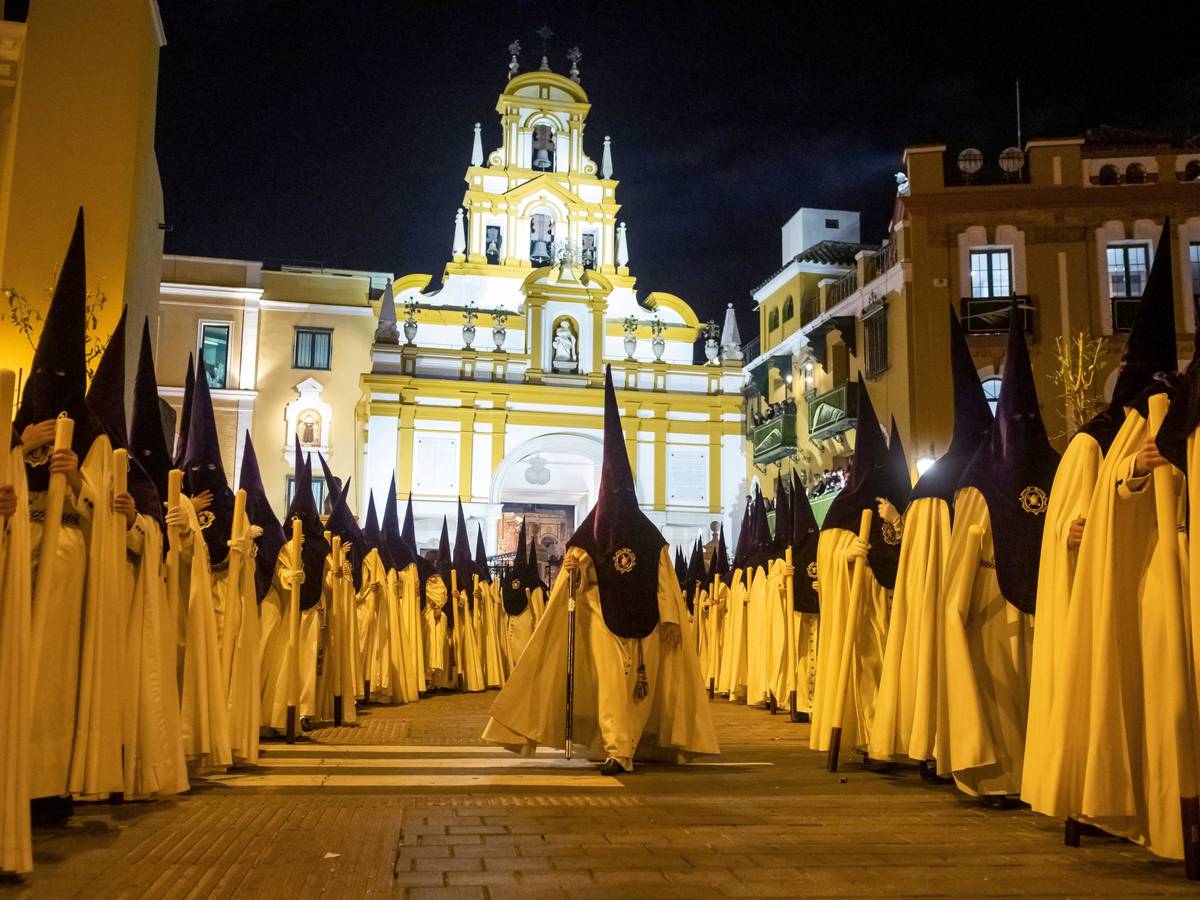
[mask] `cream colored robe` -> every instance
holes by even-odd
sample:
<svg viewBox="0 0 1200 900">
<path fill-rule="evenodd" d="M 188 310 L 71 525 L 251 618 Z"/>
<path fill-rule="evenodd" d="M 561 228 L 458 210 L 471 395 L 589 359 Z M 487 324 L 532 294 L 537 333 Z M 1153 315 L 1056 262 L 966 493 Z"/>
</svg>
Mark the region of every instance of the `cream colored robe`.
<svg viewBox="0 0 1200 900">
<path fill-rule="evenodd" d="M 124 658 L 129 687 L 125 699 L 124 794 L 126 799 L 139 799 L 154 795 L 181 793 L 190 788 L 183 746 L 175 658 L 175 622 L 170 617 L 167 603 L 163 554 L 164 535 L 158 520 L 139 514 L 128 534 L 132 600 L 127 621 Z"/>
<path fill-rule="evenodd" d="M 741 568 L 732 573 L 728 602 L 729 606 L 726 616 L 727 638 L 724 644 L 720 679 L 718 691 L 727 695 L 731 703 L 747 697 L 747 635 L 746 628 L 748 592 L 746 587 L 747 573 Z"/>
<path fill-rule="evenodd" d="M 971 795 L 1016 795 L 1020 793 L 1032 653 L 1032 617 L 1018 610 L 1001 595 L 994 564 L 995 554 L 987 506 L 982 494 L 975 488 L 961 488 L 955 496 L 955 517 L 944 580 L 945 650 L 950 763 L 958 788 Z M 982 538 L 970 535 L 971 524 L 983 527 Z M 946 765 L 939 759 L 939 771 Z"/>
<path fill-rule="evenodd" d="M 444 608 L 449 599 L 449 591 L 440 576 L 434 575 L 427 579 L 425 587 L 426 605 L 424 612 L 424 635 L 426 682 L 430 689 L 445 689 L 455 685 L 450 649 L 450 632 Z"/>
<path fill-rule="evenodd" d="M 880 585 L 866 564 L 860 597 L 851 598 L 852 568 L 847 551 L 858 535 L 845 529 L 833 528 L 821 532 L 818 542 L 817 563 L 821 605 L 819 621 L 816 683 L 811 712 L 810 747 L 815 750 L 828 750 L 833 726 L 841 724 L 842 729 L 841 748 L 867 749 L 869 730 L 873 719 L 882 663 L 889 598 L 887 590 Z M 859 604 L 857 629 L 850 642 L 851 661 L 842 723 L 834 722 L 840 662 L 846 646 L 847 618 L 851 602 Z"/>
<path fill-rule="evenodd" d="M 0 872 L 25 873 L 32 870 L 30 810 L 30 757 L 32 630 L 32 554 L 29 500 L 22 451 L 20 445 L 8 452 L 7 471 L 12 474 L 9 482 L 0 466 L 0 483 L 11 483 L 15 489 L 17 506 L 13 516 L 0 520 L 0 720 L 4 725 L 0 734 Z"/>
<path fill-rule="evenodd" d="M 263 726 L 282 732 L 286 729 L 286 717 L 288 702 L 288 664 L 290 641 L 288 622 L 290 590 L 282 586 L 287 581 L 289 545 L 285 545 L 278 558 L 272 585 L 260 606 L 261 626 L 260 632 L 262 701 L 261 710 Z M 316 714 L 316 662 L 320 630 L 320 603 L 300 612 L 300 644 L 298 653 L 299 695 L 297 718 L 311 717 Z"/>
<path fill-rule="evenodd" d="M 719 753 L 695 652 L 685 633 L 678 648 L 665 648 L 658 634 L 663 623 L 684 623 L 687 615 L 668 549 L 663 548 L 659 562 L 658 594 L 660 626 L 640 641 L 648 683 L 647 697 L 636 698 L 639 641 L 619 638 L 605 627 L 591 558 L 577 547 L 567 550 L 580 561 L 581 580 L 577 586 L 576 654 L 573 737 L 594 759 L 616 758 L 628 771 L 635 757 L 682 763 L 696 756 Z M 545 615 L 508 683 L 496 698 L 482 738 L 529 756 L 538 746 L 561 747 L 565 741 L 566 657 L 569 587 L 565 569 L 560 572 Z"/>
<path fill-rule="evenodd" d="M 462 660 L 456 660 L 456 668 L 463 678 L 462 689 L 468 692 L 477 692 L 485 690 L 487 686 L 484 673 L 480 630 L 478 626 L 478 618 L 481 611 L 478 605 L 472 610 L 468 595 L 474 595 L 474 586 L 470 585 L 459 589 L 455 617 L 455 629 Z"/>
<path fill-rule="evenodd" d="M 926 497 L 915 500 L 905 512 L 902 542 L 868 754 L 878 760 L 906 758 L 922 762 L 938 758 L 937 744 L 948 740 L 948 735 L 938 732 L 939 702 L 945 695 L 937 680 L 943 633 L 939 604 L 944 568 L 951 537 L 950 507 L 942 498 Z"/>
<path fill-rule="evenodd" d="M 339 693 L 342 698 L 342 724 L 353 724 L 357 719 L 355 705 L 355 686 L 360 669 L 354 663 L 359 654 L 358 625 L 354 612 L 354 593 L 353 582 L 348 567 L 333 569 L 333 557 L 329 554 L 326 558 L 325 573 L 325 587 L 322 600 L 326 616 L 326 625 L 322 637 L 322 665 L 317 677 L 318 718 L 323 721 L 333 721 L 333 699 Z"/>
<path fill-rule="evenodd" d="M 180 504 L 187 514 L 192 528 L 190 547 L 181 553 L 181 597 L 186 598 L 187 624 L 181 714 L 184 751 L 190 763 L 199 767 L 228 767 L 232 762 L 228 702 L 228 686 L 225 682 L 208 550 L 202 535 L 198 517 L 189 499 L 182 495 Z"/>
<path fill-rule="evenodd" d="M 476 604 L 481 613 L 481 618 L 484 646 L 484 663 L 486 683 L 489 688 L 502 687 L 507 679 L 508 673 L 504 663 L 504 652 L 502 646 L 506 638 L 500 622 L 503 614 L 499 582 L 495 579 L 491 582 L 480 582 Z"/>
<path fill-rule="evenodd" d="M 1132 478 L 1133 457 L 1149 432 L 1140 414 L 1130 411 L 1102 466 L 1090 508 L 1069 605 L 1065 703 L 1076 709 L 1074 739 L 1065 749 L 1053 772 L 1063 782 L 1057 787 L 1067 796 L 1071 813 L 1110 832 L 1146 845 L 1153 853 L 1177 860 L 1183 854 L 1179 804 L 1181 771 L 1195 762 L 1185 750 L 1195 713 L 1188 696 L 1195 671 L 1187 653 L 1192 634 L 1180 635 L 1172 620 L 1191 611 L 1166 609 L 1166 602 L 1176 590 L 1189 599 L 1187 536 L 1179 532 L 1168 536 L 1179 552 L 1178 566 L 1172 566 L 1167 546 L 1158 538 L 1153 477 Z M 1179 523 L 1183 522 L 1181 476 L 1172 468 L 1172 491 Z M 1053 716 L 1058 719 L 1057 697 Z"/>
<path fill-rule="evenodd" d="M 771 686 L 768 658 L 774 639 L 772 632 L 774 625 L 768 587 L 770 579 L 766 569 L 760 566 L 748 572 L 749 580 L 746 607 L 746 704 L 751 705 L 762 705 L 768 703 Z"/>
<path fill-rule="evenodd" d="M 1083 716 L 1086 721 L 1086 711 L 1062 709 L 1056 714 L 1053 706 L 1064 701 L 1065 691 L 1069 610 L 1078 552 L 1068 547 L 1069 530 L 1075 519 L 1087 516 L 1104 458 L 1099 445 L 1092 436 L 1081 432 L 1071 440 L 1058 467 L 1049 498 L 1039 564 L 1039 579 L 1035 615 L 1029 709 L 1021 790 L 1021 797 L 1034 811 L 1061 818 L 1071 816 L 1071 795 L 1053 761 Z"/>
</svg>

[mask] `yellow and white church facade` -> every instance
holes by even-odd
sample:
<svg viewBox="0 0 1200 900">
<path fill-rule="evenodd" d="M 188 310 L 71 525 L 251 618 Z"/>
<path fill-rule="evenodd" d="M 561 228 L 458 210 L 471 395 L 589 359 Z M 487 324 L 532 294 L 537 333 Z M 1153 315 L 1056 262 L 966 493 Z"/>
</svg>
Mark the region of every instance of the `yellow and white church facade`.
<svg viewBox="0 0 1200 900">
<path fill-rule="evenodd" d="M 569 77 L 543 69 L 517 74 L 515 61 L 498 104 L 500 145 L 484 154 L 484 129 L 477 123 L 462 204 L 453 217 L 451 256 L 440 275 L 375 273 L 172 256 L 164 258 L 157 351 L 164 396 L 178 408 L 186 353 L 203 359 L 217 410 L 228 472 L 234 479 L 249 430 L 274 504 L 282 510 L 291 490 L 293 436 L 326 456 L 335 475 L 354 477 L 353 504 L 362 517 L 370 491 L 380 503 L 395 471 L 398 499 L 413 497 L 421 548 L 435 545 L 443 515 L 453 516 L 461 499 L 471 528 L 482 523 L 490 554 L 510 551 L 518 520 L 533 524 L 543 559 L 559 555 L 564 541 L 595 500 L 601 454 L 604 368 L 611 365 L 642 506 L 672 543 L 687 543 L 717 520 L 729 525 L 745 488 L 741 364 L 735 325 L 724 337 L 704 327 L 686 301 L 670 293 L 652 292 L 638 300 L 607 136 L 599 164 L 584 151 L 589 102 L 574 66 Z"/>
</svg>

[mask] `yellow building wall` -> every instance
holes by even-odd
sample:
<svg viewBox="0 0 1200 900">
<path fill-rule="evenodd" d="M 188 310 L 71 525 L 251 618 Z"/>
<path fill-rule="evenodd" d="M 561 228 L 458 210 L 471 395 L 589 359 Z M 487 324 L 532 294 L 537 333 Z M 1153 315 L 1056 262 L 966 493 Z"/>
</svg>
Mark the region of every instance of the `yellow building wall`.
<svg viewBox="0 0 1200 900">
<path fill-rule="evenodd" d="M 5 163 L 10 172 L 0 186 L 0 283 L 43 305 L 66 247 L 77 207 L 85 207 L 88 286 L 101 289 L 109 298 L 97 331 L 107 336 L 126 301 L 131 305 L 131 322 L 138 323 L 155 309 L 162 242 L 162 198 L 153 145 L 159 46 L 159 35 L 155 4 L 122 0 L 39 0 L 31 5 Z M 10 325 L 0 325 L 0 352 L 7 365 L 27 369 L 33 349 Z"/>
</svg>

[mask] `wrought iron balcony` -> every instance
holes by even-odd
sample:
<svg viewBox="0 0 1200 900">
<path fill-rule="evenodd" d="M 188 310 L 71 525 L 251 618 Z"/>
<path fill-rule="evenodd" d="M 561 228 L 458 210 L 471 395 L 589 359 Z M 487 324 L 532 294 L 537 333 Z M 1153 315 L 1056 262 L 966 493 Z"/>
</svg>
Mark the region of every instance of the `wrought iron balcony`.
<svg viewBox="0 0 1200 900">
<path fill-rule="evenodd" d="M 832 437 L 856 426 L 858 402 L 857 382 L 847 382 L 839 386 L 813 397 L 808 403 L 808 413 L 809 437 L 814 441 Z"/>
<path fill-rule="evenodd" d="M 795 454 L 796 446 L 796 412 L 785 412 L 754 427 L 751 435 L 754 463 L 761 466 Z"/>
<path fill-rule="evenodd" d="M 1022 326 L 1025 334 L 1031 334 L 1033 329 L 1033 305 L 1030 296 L 1024 295 L 998 297 L 966 297 L 961 299 L 960 318 L 965 333 L 978 335 L 997 334 L 1006 334 L 1009 330 L 1011 313 L 1014 300 L 1018 302 L 1018 311 L 1022 318 Z"/>
</svg>

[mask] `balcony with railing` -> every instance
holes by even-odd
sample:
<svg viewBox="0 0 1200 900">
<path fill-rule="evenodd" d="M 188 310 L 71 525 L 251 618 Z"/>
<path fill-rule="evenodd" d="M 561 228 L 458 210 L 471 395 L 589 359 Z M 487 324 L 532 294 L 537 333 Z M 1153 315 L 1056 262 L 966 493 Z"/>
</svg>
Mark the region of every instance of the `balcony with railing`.
<svg viewBox="0 0 1200 900">
<path fill-rule="evenodd" d="M 750 435 L 753 451 L 753 462 L 758 465 L 765 465 L 793 455 L 797 445 L 797 414 L 793 406 L 790 411 L 785 411 L 764 420 L 753 427 Z"/>
<path fill-rule="evenodd" d="M 858 403 L 858 395 L 857 382 L 847 382 L 830 390 L 814 396 L 808 403 L 808 427 L 810 439 L 815 441 L 833 437 L 856 426 Z"/>
<path fill-rule="evenodd" d="M 1032 334 L 1034 307 L 1030 296 L 1025 295 L 998 297 L 965 297 L 960 300 L 960 319 L 964 331 L 968 334 L 978 335 L 1005 334 L 1009 331 L 1011 316 L 1015 300 L 1017 305 L 1018 313 L 1022 318 L 1022 328 L 1026 334 Z"/>
</svg>

